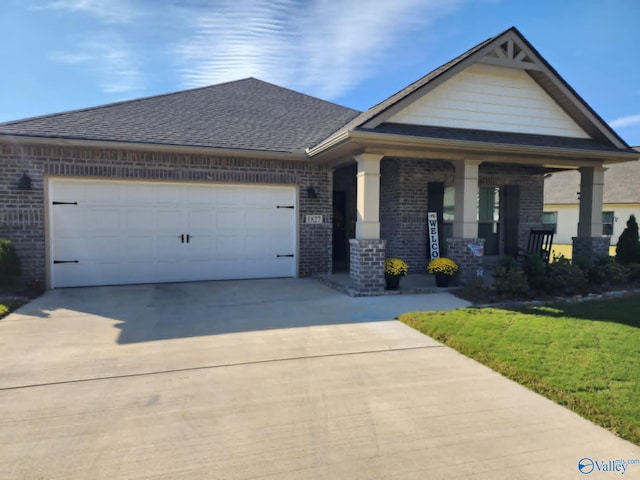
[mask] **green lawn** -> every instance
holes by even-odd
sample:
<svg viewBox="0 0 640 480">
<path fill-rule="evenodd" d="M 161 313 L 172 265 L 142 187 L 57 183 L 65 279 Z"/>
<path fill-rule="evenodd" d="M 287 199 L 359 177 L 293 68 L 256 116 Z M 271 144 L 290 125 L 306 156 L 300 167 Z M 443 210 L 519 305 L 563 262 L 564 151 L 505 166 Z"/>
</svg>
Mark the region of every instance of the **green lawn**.
<svg viewBox="0 0 640 480">
<path fill-rule="evenodd" d="M 640 445 L 640 293 L 618 298 L 540 307 L 500 308 L 469 308 L 443 312 L 424 312 L 404 314 L 400 318 L 404 323 L 440 341 L 502 374 L 559 403 L 628 440 Z"/>
</svg>

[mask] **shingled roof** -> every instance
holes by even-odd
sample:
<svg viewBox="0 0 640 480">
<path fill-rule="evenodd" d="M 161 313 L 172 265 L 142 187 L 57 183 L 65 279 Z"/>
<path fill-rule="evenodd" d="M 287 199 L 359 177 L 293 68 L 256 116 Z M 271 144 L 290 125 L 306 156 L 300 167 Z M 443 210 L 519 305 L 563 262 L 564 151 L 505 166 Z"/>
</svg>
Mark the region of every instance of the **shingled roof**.
<svg viewBox="0 0 640 480">
<path fill-rule="evenodd" d="M 604 175 L 604 189 L 603 202 L 610 204 L 640 204 L 640 190 L 639 186 L 640 172 L 640 161 L 627 162 L 608 165 Z M 580 189 L 580 175 L 578 171 L 573 170 L 554 173 L 549 177 L 545 179 L 544 204 L 579 204 L 577 193 Z"/>
<path fill-rule="evenodd" d="M 253 77 L 217 85 L 72 111 L 15 121 L 0 123 L 0 134 L 20 136 L 118 142 L 295 153 L 304 153 L 305 148 L 317 143 L 357 116 L 360 112 L 268 83 Z"/>
<path fill-rule="evenodd" d="M 506 40 L 517 42 L 523 49 L 523 55 L 530 61 L 520 63 L 534 81 L 582 128 L 593 140 L 590 145 L 596 150 L 602 150 L 601 145 L 611 146 L 611 150 L 631 150 L 626 143 L 577 93 L 540 54 L 516 27 L 511 27 L 503 32 L 482 42 L 431 72 L 359 115 L 314 147 L 315 153 L 330 144 L 350 131 L 362 131 L 388 133 L 389 125 L 387 119 L 409 102 L 414 101 L 475 62 L 485 59 L 491 54 L 493 49 Z M 562 146 L 555 141 L 555 145 L 573 149 L 571 138 L 560 137 L 567 141 Z M 429 132 L 413 130 L 419 136 L 433 136 L 435 129 Z M 455 133 L 455 129 L 442 129 L 446 135 L 464 135 L 464 133 Z M 541 136 L 536 142 L 549 140 L 549 136 Z M 487 134 L 485 141 L 497 141 Z M 590 148 L 584 141 L 580 148 Z M 406 129 L 404 135 L 412 135 Z"/>
</svg>

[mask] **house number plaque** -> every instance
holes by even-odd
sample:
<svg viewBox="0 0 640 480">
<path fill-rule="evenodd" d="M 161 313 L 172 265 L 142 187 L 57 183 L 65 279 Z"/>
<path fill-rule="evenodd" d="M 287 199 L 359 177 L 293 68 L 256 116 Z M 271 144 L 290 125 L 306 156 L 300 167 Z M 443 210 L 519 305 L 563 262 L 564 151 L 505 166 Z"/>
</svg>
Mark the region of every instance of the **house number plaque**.
<svg viewBox="0 0 640 480">
<path fill-rule="evenodd" d="M 305 222 L 305 223 L 310 224 L 322 224 L 323 222 L 323 215 L 306 215 Z"/>
</svg>

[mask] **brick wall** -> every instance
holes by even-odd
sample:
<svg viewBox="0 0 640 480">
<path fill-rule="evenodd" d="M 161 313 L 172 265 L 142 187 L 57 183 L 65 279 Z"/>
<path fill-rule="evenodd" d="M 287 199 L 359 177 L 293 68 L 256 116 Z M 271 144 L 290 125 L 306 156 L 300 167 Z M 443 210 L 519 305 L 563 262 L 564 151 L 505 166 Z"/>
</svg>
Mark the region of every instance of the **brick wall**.
<svg viewBox="0 0 640 480">
<path fill-rule="evenodd" d="M 381 237 L 387 241 L 387 257 L 400 257 L 409 265 L 410 273 L 425 273 L 427 263 L 427 232 L 426 228 L 428 207 L 427 202 L 427 182 L 444 182 L 448 174 L 453 179 L 454 168 L 449 162 L 434 160 L 384 158 L 381 167 Z"/>
<path fill-rule="evenodd" d="M 385 255 L 385 240 L 368 240 L 350 239 L 350 271 L 351 289 L 354 295 L 359 296 L 368 296 L 379 295 L 384 291 L 385 285 L 384 273 Z"/>
<path fill-rule="evenodd" d="M 36 280 L 45 285 L 46 266 L 45 251 L 45 204 L 44 188 L 48 176 L 58 176 L 131 179 L 270 184 L 299 185 L 298 214 L 299 225 L 298 260 L 299 276 L 331 272 L 332 210 L 332 173 L 330 169 L 308 162 L 262 159 L 219 157 L 197 154 L 183 154 L 69 147 L 0 144 L 0 238 L 7 238 L 13 242 L 22 261 L 24 282 Z M 16 184 L 24 171 L 33 179 L 31 191 L 19 191 Z M 324 215 L 324 224 L 304 224 L 304 217 L 309 214 Z M 317 198 L 308 198 L 306 190 L 312 185 L 317 193 Z"/>
<path fill-rule="evenodd" d="M 381 170 L 381 237 L 387 241 L 387 257 L 399 257 L 407 262 L 411 272 L 425 273 L 427 262 L 426 214 L 428 210 L 427 199 L 427 183 L 432 182 L 443 182 L 447 186 L 453 186 L 455 170 L 452 164 L 446 161 L 398 158 L 383 158 Z M 520 203 L 519 240 L 521 249 L 526 247 L 530 228 L 541 226 L 543 205 L 544 172 L 538 168 L 517 165 L 481 164 L 479 171 L 479 187 L 501 187 L 505 185 L 520 185 Z"/>
</svg>

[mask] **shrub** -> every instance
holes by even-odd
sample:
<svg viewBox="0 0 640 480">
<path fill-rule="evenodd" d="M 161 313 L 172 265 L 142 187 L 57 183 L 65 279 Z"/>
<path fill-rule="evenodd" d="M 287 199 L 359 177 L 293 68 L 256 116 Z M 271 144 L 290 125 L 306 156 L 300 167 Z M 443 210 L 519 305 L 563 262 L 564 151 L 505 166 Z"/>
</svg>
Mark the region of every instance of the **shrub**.
<svg viewBox="0 0 640 480">
<path fill-rule="evenodd" d="M 0 239 L 0 288 L 10 288 L 15 286 L 17 280 L 21 273 L 20 261 L 13 245 L 9 240 Z"/>
<path fill-rule="evenodd" d="M 587 273 L 578 266 L 567 262 L 562 261 L 560 262 L 555 262 L 549 265 L 548 278 L 545 289 L 548 293 L 555 291 L 560 293 L 573 294 L 577 293 L 583 290 L 587 283 Z"/>
<path fill-rule="evenodd" d="M 636 263 L 627 266 L 627 267 L 629 274 L 629 279 L 632 281 L 636 281 L 634 282 L 640 281 L 640 264 Z"/>
<path fill-rule="evenodd" d="M 494 284 L 497 294 L 513 295 L 526 294 L 530 289 L 526 274 L 511 257 L 502 257 L 498 265 L 495 270 L 494 277 Z"/>
<path fill-rule="evenodd" d="M 546 291 L 548 287 L 547 276 L 547 265 L 539 255 L 535 254 L 530 254 L 525 257 L 524 264 L 524 271 L 527 277 L 529 283 L 532 288 Z"/>
<path fill-rule="evenodd" d="M 619 284 L 627 282 L 629 279 L 629 269 L 625 266 L 615 261 L 612 257 L 605 256 L 600 258 L 596 259 L 593 266 L 589 268 L 588 273 L 589 279 L 592 283 L 601 284 Z"/>
<path fill-rule="evenodd" d="M 616 250 L 616 261 L 621 264 L 626 265 L 633 263 L 640 263 L 640 249 L 639 230 L 635 215 L 631 214 L 626 224 L 626 227 L 618 239 Z"/>
</svg>

